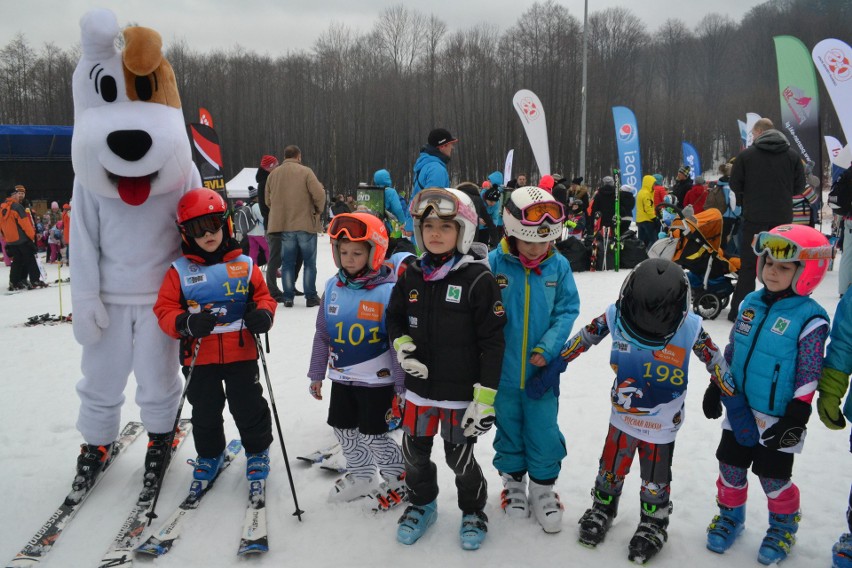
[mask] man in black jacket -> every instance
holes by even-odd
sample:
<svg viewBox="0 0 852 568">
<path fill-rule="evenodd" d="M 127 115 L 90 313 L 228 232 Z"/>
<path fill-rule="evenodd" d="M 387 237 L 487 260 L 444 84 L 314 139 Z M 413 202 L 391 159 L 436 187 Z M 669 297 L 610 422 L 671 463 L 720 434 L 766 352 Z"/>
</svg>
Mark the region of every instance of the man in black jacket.
<svg viewBox="0 0 852 568">
<path fill-rule="evenodd" d="M 729 321 L 735 321 L 740 303 L 747 294 L 755 290 L 756 258 L 752 248 L 752 241 L 755 234 L 792 222 L 792 196 L 803 193 L 805 185 L 804 167 L 798 153 L 792 149 L 785 135 L 776 129 L 770 119 L 762 118 L 756 122 L 753 128 L 754 141 L 752 146 L 740 152 L 733 164 L 730 176 L 730 186 L 736 196 L 737 203 L 742 205 L 742 224 L 740 245 L 741 267 L 737 286 L 730 303 Z"/>
</svg>

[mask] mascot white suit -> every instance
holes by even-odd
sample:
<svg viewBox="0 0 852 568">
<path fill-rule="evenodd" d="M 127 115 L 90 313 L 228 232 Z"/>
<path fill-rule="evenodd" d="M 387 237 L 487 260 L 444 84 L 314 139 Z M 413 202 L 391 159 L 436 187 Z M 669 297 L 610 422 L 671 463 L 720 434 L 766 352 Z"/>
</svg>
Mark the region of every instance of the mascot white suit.
<svg viewBox="0 0 852 568">
<path fill-rule="evenodd" d="M 124 390 L 131 370 L 135 375 L 137 386 L 135 399 L 141 410 L 141 419 L 149 433 L 171 432 L 182 387 L 179 371 L 178 342 L 162 333 L 152 310 L 161 281 L 171 262 L 180 256 L 180 236 L 175 227 L 176 204 L 188 189 L 202 186 L 199 173 L 193 164 L 174 73 L 162 54 L 162 40 L 156 31 L 134 26 L 121 31 L 113 12 L 93 9 L 81 18 L 82 57 L 73 75 L 75 122 L 72 143 L 72 161 L 76 177 L 73 189 L 74 219 L 71 230 L 74 253 L 72 291 L 74 336 L 83 347 L 81 368 L 83 376 L 76 387 L 81 403 L 77 426 L 86 443 L 78 463 L 78 479 L 82 470 L 109 459 L 109 445 L 119 434 Z M 124 51 L 117 51 L 116 40 L 123 34 Z"/>
</svg>

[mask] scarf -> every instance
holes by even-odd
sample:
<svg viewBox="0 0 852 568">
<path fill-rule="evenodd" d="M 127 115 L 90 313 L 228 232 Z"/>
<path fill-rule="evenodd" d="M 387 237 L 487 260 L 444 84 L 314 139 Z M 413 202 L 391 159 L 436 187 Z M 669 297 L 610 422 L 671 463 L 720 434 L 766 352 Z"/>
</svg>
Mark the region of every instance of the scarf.
<svg viewBox="0 0 852 568">
<path fill-rule="evenodd" d="M 435 255 L 427 252 L 421 260 L 421 265 L 423 276 L 425 281 L 437 281 L 442 279 L 446 276 L 461 257 L 454 249 L 442 255 Z"/>
</svg>

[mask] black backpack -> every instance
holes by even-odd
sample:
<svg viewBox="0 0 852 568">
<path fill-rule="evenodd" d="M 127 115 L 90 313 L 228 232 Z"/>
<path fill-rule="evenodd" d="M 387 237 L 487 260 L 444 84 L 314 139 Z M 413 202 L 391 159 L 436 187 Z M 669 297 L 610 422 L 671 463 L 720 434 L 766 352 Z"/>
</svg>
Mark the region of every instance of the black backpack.
<svg viewBox="0 0 852 568">
<path fill-rule="evenodd" d="M 852 214 L 852 168 L 848 168 L 843 173 L 832 185 L 828 197 L 827 202 L 834 214 L 844 216 Z"/>
</svg>

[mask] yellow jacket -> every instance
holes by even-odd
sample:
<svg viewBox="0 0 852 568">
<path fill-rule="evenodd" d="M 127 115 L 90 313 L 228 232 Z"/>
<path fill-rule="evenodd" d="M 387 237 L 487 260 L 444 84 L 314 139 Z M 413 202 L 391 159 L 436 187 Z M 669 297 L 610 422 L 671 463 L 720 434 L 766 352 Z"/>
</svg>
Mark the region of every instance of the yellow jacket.
<svg viewBox="0 0 852 568">
<path fill-rule="evenodd" d="M 654 207 L 653 192 L 653 186 L 656 181 L 654 177 L 649 175 L 644 175 L 642 182 L 642 188 L 637 192 L 636 203 L 636 223 L 652 221 L 657 218 Z"/>
</svg>

